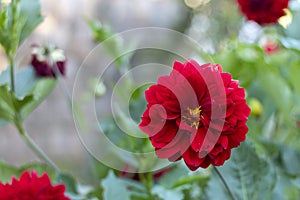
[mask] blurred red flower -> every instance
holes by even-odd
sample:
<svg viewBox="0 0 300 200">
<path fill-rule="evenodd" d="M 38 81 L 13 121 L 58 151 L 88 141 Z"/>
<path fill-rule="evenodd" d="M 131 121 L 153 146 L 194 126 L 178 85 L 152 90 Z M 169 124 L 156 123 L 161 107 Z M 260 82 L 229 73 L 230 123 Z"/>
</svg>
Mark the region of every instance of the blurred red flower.
<svg viewBox="0 0 300 200">
<path fill-rule="evenodd" d="M 274 53 L 278 52 L 279 48 L 279 45 L 276 43 L 267 43 L 267 45 L 266 43 L 264 47 L 263 45 L 264 50 L 266 53 L 266 54 L 270 55 Z"/>
<path fill-rule="evenodd" d="M 246 123 L 250 114 L 250 109 L 247 105 L 245 99 L 245 93 L 244 89 L 238 86 L 238 81 L 232 79 L 230 73 L 223 73 L 220 65 L 209 64 L 199 65 L 196 61 L 190 60 L 183 64 L 179 62 L 175 62 L 171 73 L 167 76 L 163 76 L 158 79 L 158 83 L 150 87 L 145 93 L 146 99 L 148 103 L 146 110 L 143 114 L 139 126 L 149 137 L 157 155 L 160 158 L 167 158 L 171 161 L 176 161 L 182 158 L 191 170 L 195 170 L 200 167 L 206 168 L 211 164 L 218 166 L 223 164 L 230 156 L 232 148 L 237 147 L 240 143 L 246 139 L 246 134 L 248 130 Z"/>
<path fill-rule="evenodd" d="M 130 179 L 141 182 L 140 176 L 140 173 L 136 172 L 137 173 L 133 173 L 127 172 L 127 170 L 129 165 L 125 165 L 124 169 L 123 170 L 125 171 L 121 171 L 119 174 L 119 177 Z M 163 169 L 159 171 L 157 171 L 152 173 L 152 177 L 154 181 L 158 181 L 161 177 L 169 172 L 174 168 L 170 167 L 168 168 Z M 141 175 L 143 176 L 147 176 L 147 173 L 142 173 Z"/>
<path fill-rule="evenodd" d="M 61 75 L 65 75 L 66 71 L 66 59 L 63 50 L 56 48 L 58 47 L 52 46 L 43 46 L 33 45 L 32 55 L 31 64 L 35 70 L 35 71 L 38 76 L 47 77 L 56 77 L 57 73 L 60 73 Z M 55 68 L 56 66 L 58 70 L 58 72 L 56 73 Z"/>
<path fill-rule="evenodd" d="M 251 20 L 255 21 L 259 24 L 263 25 L 267 24 L 276 23 L 279 18 L 285 15 L 284 9 L 288 7 L 288 4 L 289 0 L 237 0 L 238 3 L 240 7 L 241 12 L 244 13 L 248 20 Z"/>
<path fill-rule="evenodd" d="M 12 179 L 12 184 L 4 184 L 0 183 L 0 200 L 71 200 L 64 195 L 65 190 L 65 186 L 61 184 L 60 185 L 52 186 L 48 175 L 44 174 L 40 177 L 37 176 L 36 172 L 30 172 L 26 171 L 21 175 L 20 180 Z"/>
</svg>

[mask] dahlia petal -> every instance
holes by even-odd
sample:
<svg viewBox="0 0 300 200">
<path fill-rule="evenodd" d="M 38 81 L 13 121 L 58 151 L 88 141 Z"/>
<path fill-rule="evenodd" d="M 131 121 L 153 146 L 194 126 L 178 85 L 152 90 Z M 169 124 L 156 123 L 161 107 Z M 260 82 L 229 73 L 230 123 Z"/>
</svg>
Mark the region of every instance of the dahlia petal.
<svg viewBox="0 0 300 200">
<path fill-rule="evenodd" d="M 191 142 L 191 146 L 194 151 L 200 151 L 206 135 L 207 130 L 203 128 L 199 128 L 201 129 L 198 129 L 197 133 L 192 135 L 190 138 Z"/>
<path fill-rule="evenodd" d="M 13 177 L 11 184 L 4 185 L 0 183 L 0 199 L 3 200 L 16 200 L 20 199 L 25 200 L 34 200 L 32 199 L 41 200 L 71 200 L 64 195 L 65 190 L 65 186 L 61 184 L 54 186 L 52 185 L 48 174 L 44 173 L 40 178 L 35 171 L 31 172 L 26 171 L 21 174 L 19 181 Z M 4 192 L 2 191 L 4 188 Z"/>
<path fill-rule="evenodd" d="M 177 61 L 175 61 L 173 67 L 174 65 L 173 70 L 179 71 L 177 72 L 181 72 L 184 66 L 181 62 Z"/>
<path fill-rule="evenodd" d="M 204 160 L 201 164 L 200 167 L 205 168 L 207 168 L 211 163 L 212 165 L 212 159 L 208 156 L 206 156 Z"/>
<path fill-rule="evenodd" d="M 168 161 L 175 162 L 181 159 L 182 157 L 181 152 L 178 152 L 167 159 L 170 160 Z"/>
<path fill-rule="evenodd" d="M 231 74 L 229 73 L 222 73 L 221 76 L 224 83 L 224 86 L 227 87 L 230 85 L 232 78 Z"/>
<path fill-rule="evenodd" d="M 191 170 L 195 170 L 195 169 L 199 168 L 200 165 L 204 159 L 205 158 L 200 159 L 199 157 L 199 153 L 198 153 L 192 149 L 190 148 L 182 155 L 184 156 L 182 156 L 184 160 L 187 165 Z"/>
<path fill-rule="evenodd" d="M 215 145 L 215 146 L 211 152 L 209 152 L 209 156 L 215 160 L 218 155 L 224 151 L 224 148 L 220 145 L 219 144 Z"/>
<path fill-rule="evenodd" d="M 161 158 L 168 158 L 173 156 L 178 153 L 182 153 L 181 154 L 187 150 L 189 146 L 189 144 L 188 137 L 182 132 L 178 132 L 176 136 L 174 137 L 172 141 L 162 148 L 161 148 L 155 152 L 158 157 Z"/>
<path fill-rule="evenodd" d="M 227 150 L 226 150 L 219 154 L 213 161 L 215 166 L 219 166 L 224 164 L 224 162 L 230 158 L 231 150 L 229 149 Z"/>
<path fill-rule="evenodd" d="M 157 99 L 156 98 L 155 92 L 157 85 L 152 85 L 154 86 L 150 86 L 149 89 L 148 88 L 145 92 L 145 97 L 147 101 L 147 102 L 152 103 L 152 102 L 156 103 Z"/>
<path fill-rule="evenodd" d="M 150 139 L 154 147 L 158 148 L 162 148 L 163 147 L 167 144 L 172 140 L 173 140 L 178 130 L 177 126 L 173 124 L 175 123 L 173 122 L 167 122 L 166 124 L 161 131 L 154 135 L 155 136 L 150 137 Z"/>
<path fill-rule="evenodd" d="M 228 137 L 223 135 L 222 134 L 219 138 L 218 143 L 225 149 L 227 149 L 228 145 Z"/>
</svg>

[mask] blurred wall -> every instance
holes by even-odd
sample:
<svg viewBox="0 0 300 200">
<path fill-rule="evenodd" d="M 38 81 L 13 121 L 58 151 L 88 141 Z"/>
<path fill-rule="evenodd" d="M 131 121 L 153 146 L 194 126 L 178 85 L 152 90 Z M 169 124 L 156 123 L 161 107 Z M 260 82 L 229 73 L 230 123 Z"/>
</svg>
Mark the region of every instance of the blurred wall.
<svg viewBox="0 0 300 200">
<path fill-rule="evenodd" d="M 21 47 L 18 53 L 17 58 L 21 65 L 27 65 L 30 61 L 30 46 L 33 44 L 55 44 L 59 47 L 65 50 L 67 56 L 68 70 L 66 81 L 69 88 L 71 91 L 77 70 L 83 61 L 85 57 L 95 45 L 92 41 L 91 33 L 84 19 L 99 19 L 106 24 L 112 25 L 112 29 L 117 32 L 132 28 L 148 26 L 155 26 L 179 29 L 185 30 L 189 13 L 182 1 L 166 0 L 112 0 L 108 1 L 102 0 L 63 0 L 59 1 L 41 0 L 42 13 L 45 17 L 44 21 Z M 86 174 L 86 168 L 87 154 L 80 142 L 74 124 L 71 112 L 66 101 L 61 88 L 58 84 L 54 91 L 50 95 L 29 117 L 25 122 L 25 126 L 28 132 L 36 142 L 60 167 L 84 178 Z M 0 127 L 0 159 L 15 165 L 19 165 L 38 160 L 38 159 L 25 144 L 21 139 L 16 130 L 11 124 L 4 127 Z M 5 59 L 0 53 L 1 65 L 0 70 L 6 67 Z"/>
</svg>

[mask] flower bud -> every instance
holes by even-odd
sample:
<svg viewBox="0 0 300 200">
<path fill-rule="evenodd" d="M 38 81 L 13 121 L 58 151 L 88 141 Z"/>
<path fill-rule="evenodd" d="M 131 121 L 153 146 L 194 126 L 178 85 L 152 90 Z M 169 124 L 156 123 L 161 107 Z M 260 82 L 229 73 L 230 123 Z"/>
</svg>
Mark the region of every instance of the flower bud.
<svg viewBox="0 0 300 200">
<path fill-rule="evenodd" d="M 263 108 L 262 105 L 258 99 L 254 98 L 252 99 L 250 99 L 249 104 L 249 105 L 251 109 L 251 115 L 258 117 L 261 116 L 262 112 L 263 112 Z"/>
<path fill-rule="evenodd" d="M 31 64 L 35 70 L 35 71 L 38 76 L 45 77 L 58 77 L 56 76 L 60 74 L 64 76 L 65 76 L 66 72 L 66 66 L 65 68 L 66 62 L 66 58 L 63 51 L 55 46 L 51 45 L 52 46 L 43 46 L 33 45 Z"/>
</svg>

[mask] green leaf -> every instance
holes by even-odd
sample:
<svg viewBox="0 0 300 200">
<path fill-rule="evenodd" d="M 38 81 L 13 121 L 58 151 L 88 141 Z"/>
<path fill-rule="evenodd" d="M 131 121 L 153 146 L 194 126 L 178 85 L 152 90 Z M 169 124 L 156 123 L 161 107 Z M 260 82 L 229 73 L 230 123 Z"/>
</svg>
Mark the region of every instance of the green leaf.
<svg viewBox="0 0 300 200">
<path fill-rule="evenodd" d="M 130 200 L 133 196 L 139 199 L 147 199 L 147 197 L 145 187 L 138 182 L 126 179 L 124 179 L 116 177 L 113 171 L 109 171 L 109 172 L 106 178 L 101 181 L 101 185 L 104 191 L 103 192 L 103 199 L 106 200 L 112 200 L 110 199 L 119 200 Z"/>
<path fill-rule="evenodd" d="M 199 183 L 204 187 L 208 181 L 209 180 L 209 176 L 206 175 L 206 176 L 202 174 L 193 174 L 193 175 L 182 177 L 184 178 L 181 178 L 173 184 L 173 188 L 175 188 L 185 185 L 195 183 Z"/>
<path fill-rule="evenodd" d="M 300 166 L 300 152 L 292 148 L 286 146 L 282 146 L 281 154 L 281 158 L 283 166 L 286 172 L 290 175 L 300 175 L 300 170 L 299 172 Z"/>
<path fill-rule="evenodd" d="M 0 12 L 0 42 L 4 49 L 6 53 L 9 52 L 10 46 L 11 45 L 10 40 L 10 32 L 8 30 L 9 23 L 8 22 L 8 11 L 7 6 L 0 2 L 1 3 Z"/>
<path fill-rule="evenodd" d="M 40 5 L 39 1 L 35 0 L 14 0 L 7 6 L 1 3 L 0 22 L 0 42 L 4 48 L 5 52 L 8 57 L 14 57 L 17 50 L 19 46 L 31 33 L 43 20 L 40 11 Z"/>
<path fill-rule="evenodd" d="M 104 191 L 103 196 L 104 200 L 112 200 L 110 199 L 119 200 L 130 200 L 130 192 L 126 189 L 126 185 L 124 181 L 120 179 L 117 178 L 112 171 L 110 171 L 107 177 L 102 181 L 101 180 L 101 184 L 104 189 Z"/>
<path fill-rule="evenodd" d="M 188 168 L 182 164 L 180 164 L 175 166 L 174 166 L 172 170 L 170 172 L 166 173 L 159 179 L 158 183 L 161 185 L 165 186 L 167 188 L 177 187 L 177 183 L 183 178 L 187 176 L 188 176 L 189 172 L 190 172 Z"/>
<path fill-rule="evenodd" d="M 57 80 L 56 79 L 44 78 L 39 80 L 31 92 L 30 92 L 34 97 L 33 101 L 32 101 L 24 107 L 21 113 L 21 116 L 23 120 L 42 102 L 52 91 L 54 88 L 57 82 Z"/>
<path fill-rule="evenodd" d="M 162 199 L 165 200 L 183 200 L 184 196 L 181 190 L 179 189 L 172 189 L 172 190 L 164 188 L 163 186 L 157 185 L 156 186 L 155 185 L 153 189 L 152 187 L 152 193 L 156 195 Z"/>
<path fill-rule="evenodd" d="M 259 78 L 259 82 L 261 87 L 264 91 L 274 102 L 278 110 L 281 111 L 284 116 L 289 119 L 290 112 L 293 106 L 294 101 L 293 100 L 293 95 L 291 89 L 288 84 L 286 80 L 285 80 L 277 73 L 276 72 L 266 68 L 262 68 L 261 70 L 260 68 Z"/>
<path fill-rule="evenodd" d="M 100 42 L 104 41 L 105 40 L 113 35 L 113 33 L 110 27 L 109 26 L 101 25 L 103 24 L 99 21 L 93 20 L 87 20 L 89 26 L 93 33 L 93 37 L 95 41 Z"/>
<path fill-rule="evenodd" d="M 43 18 L 40 11 L 41 11 L 40 4 L 39 0 L 21 0 L 20 7 L 20 13 L 21 17 L 26 19 L 26 21 L 22 29 L 19 41 L 20 43 L 21 44 L 31 33 L 43 20 Z"/>
<path fill-rule="evenodd" d="M 23 98 L 29 94 L 30 92 L 38 82 L 40 80 L 35 74 L 33 67 L 29 66 L 28 67 L 24 67 L 17 71 L 15 75 L 15 95 L 19 98 Z M 0 85 L 10 84 L 10 68 L 8 67 L 7 69 L 0 74 Z"/>
<path fill-rule="evenodd" d="M 19 178 L 19 177 L 24 171 L 33 170 L 37 172 L 39 174 L 37 175 L 42 175 L 43 173 L 47 173 L 51 179 L 52 178 L 54 177 L 54 171 L 48 166 L 42 163 L 32 163 L 24 165 L 19 168 L 16 167 L 8 164 L 3 161 L 0 160 L 0 182 L 5 183 L 10 182 L 13 176 L 14 177 Z"/>
<path fill-rule="evenodd" d="M 263 199 L 265 200 L 270 199 L 277 181 L 276 173 L 274 167 L 267 161 L 259 157 L 256 152 L 252 144 L 248 141 L 243 143 L 237 148 L 233 151 L 230 160 L 225 163 L 222 167 L 218 167 L 220 172 L 226 181 L 235 197 L 239 200 L 259 200 Z M 215 172 L 213 172 L 207 188 L 206 193 L 208 199 L 231 199 L 227 191 L 224 186 Z"/>
<path fill-rule="evenodd" d="M 6 69 L 7 70 L 2 71 L 0 74 L 0 86 L 1 86 L 10 82 L 10 70 L 8 66 Z"/>
<path fill-rule="evenodd" d="M 66 187 L 66 193 L 65 193 L 70 199 L 77 200 L 81 200 L 85 199 L 88 200 L 92 200 L 97 199 L 96 196 L 98 195 L 98 191 L 94 191 L 94 188 L 88 185 L 84 185 L 77 181 L 72 175 L 68 173 L 62 172 L 63 173 L 58 173 L 54 179 L 53 183 L 56 184 L 64 184 Z"/>
<path fill-rule="evenodd" d="M 53 78 L 38 78 L 35 74 L 34 70 L 30 67 L 25 67 L 20 70 L 16 73 L 15 82 L 15 94 L 12 94 L 8 86 L 10 79 L 10 73 L 9 68 L 0 75 L 0 91 L 3 90 L 0 94 L 0 112 L 3 111 L 0 115 L 2 119 L 13 123 L 18 113 L 20 120 L 24 120 L 44 99 L 48 96 L 55 86 L 57 82 L 57 80 Z"/>
<path fill-rule="evenodd" d="M 33 96 L 31 95 L 27 96 L 22 99 L 18 99 L 10 90 L 8 86 L 9 85 L 4 85 L 0 86 L 0 118 L 2 118 L 4 120 L 11 122 L 16 122 L 18 115 L 25 106 L 29 105 L 30 102 L 33 101 Z"/>
<path fill-rule="evenodd" d="M 29 94 L 30 94 L 30 92 L 35 86 L 38 83 L 39 79 L 35 74 L 33 67 L 29 66 L 23 68 L 16 73 L 16 75 L 15 80 L 16 78 L 15 87 L 15 93 L 17 97 L 22 98 Z M 9 79 L 10 81 L 10 76 Z"/>
<path fill-rule="evenodd" d="M 299 97 L 300 99 L 300 77 L 299 79 L 300 75 L 300 65 L 299 63 L 295 63 L 294 66 L 293 64 L 289 70 L 290 75 L 290 79 L 293 85 L 293 86 Z"/>
<path fill-rule="evenodd" d="M 63 183 L 66 187 L 66 192 L 70 193 L 71 194 L 78 194 L 77 187 L 77 183 L 75 179 L 70 175 L 65 173 L 60 173 L 55 179 L 55 183 Z"/>
<path fill-rule="evenodd" d="M 10 182 L 13 175 L 14 176 L 19 175 L 19 173 L 18 168 L 7 164 L 4 162 L 0 160 L 0 182 L 5 183 Z"/>
<path fill-rule="evenodd" d="M 50 179 L 53 179 L 55 176 L 55 171 L 53 171 L 53 169 L 44 163 L 29 163 L 24 165 L 19 168 L 19 172 L 21 173 L 27 170 L 33 170 L 39 174 L 40 175 L 45 174 L 43 173 L 47 173 L 49 175 Z"/>
</svg>

